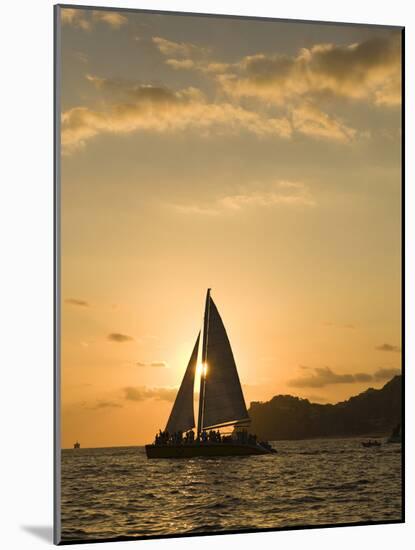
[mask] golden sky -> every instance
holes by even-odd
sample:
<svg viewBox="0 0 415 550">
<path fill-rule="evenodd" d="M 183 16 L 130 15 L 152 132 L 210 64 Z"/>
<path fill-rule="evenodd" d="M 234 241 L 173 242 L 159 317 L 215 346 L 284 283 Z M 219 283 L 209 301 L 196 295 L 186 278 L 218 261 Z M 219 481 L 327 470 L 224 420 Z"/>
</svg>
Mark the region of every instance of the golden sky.
<svg viewBox="0 0 415 550">
<path fill-rule="evenodd" d="M 62 80 L 61 85 L 62 129 L 61 213 L 62 217 L 62 447 L 70 447 L 77 438 L 84 447 L 150 443 L 159 427 L 164 428 L 202 320 L 205 292 L 209 286 L 227 328 L 247 402 L 287 393 L 322 403 L 340 401 L 371 387 L 379 388 L 401 368 L 401 181 L 400 30 L 395 28 L 283 22 L 74 9 L 61 9 Z"/>
</svg>

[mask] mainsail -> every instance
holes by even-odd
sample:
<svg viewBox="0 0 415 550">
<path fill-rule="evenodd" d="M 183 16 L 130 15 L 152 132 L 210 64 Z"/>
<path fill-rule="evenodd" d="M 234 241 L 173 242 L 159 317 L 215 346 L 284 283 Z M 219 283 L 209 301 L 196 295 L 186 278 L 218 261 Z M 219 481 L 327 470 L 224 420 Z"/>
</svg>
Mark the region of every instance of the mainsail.
<svg viewBox="0 0 415 550">
<path fill-rule="evenodd" d="M 171 434 L 180 431 L 184 432 L 191 429 L 195 426 L 193 398 L 195 372 L 197 363 L 200 334 L 199 332 L 193 351 L 184 376 L 173 407 L 165 429 Z"/>
<path fill-rule="evenodd" d="M 204 384 L 201 425 L 203 429 L 217 427 L 230 424 L 247 423 L 249 419 L 235 362 L 229 340 L 223 323 L 219 313 L 208 291 L 205 316 L 204 337 L 204 361 L 207 365 L 207 371 L 205 377 Z"/>
</svg>

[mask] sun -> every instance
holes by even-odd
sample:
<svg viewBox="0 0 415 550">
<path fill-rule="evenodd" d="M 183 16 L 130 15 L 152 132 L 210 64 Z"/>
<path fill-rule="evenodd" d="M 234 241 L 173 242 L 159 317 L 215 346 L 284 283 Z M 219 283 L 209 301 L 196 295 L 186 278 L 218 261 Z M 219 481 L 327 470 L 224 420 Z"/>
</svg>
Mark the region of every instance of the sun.
<svg viewBox="0 0 415 550">
<path fill-rule="evenodd" d="M 201 362 L 197 364 L 197 373 L 199 376 L 203 376 L 204 378 L 207 376 L 208 368 L 208 364 L 206 361 L 205 363 Z"/>
</svg>

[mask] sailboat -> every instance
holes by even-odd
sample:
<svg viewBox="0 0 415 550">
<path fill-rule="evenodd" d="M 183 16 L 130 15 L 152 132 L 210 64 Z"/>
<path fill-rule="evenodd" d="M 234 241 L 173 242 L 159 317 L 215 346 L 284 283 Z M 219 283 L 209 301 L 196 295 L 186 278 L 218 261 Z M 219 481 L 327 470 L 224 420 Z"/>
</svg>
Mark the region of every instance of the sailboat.
<svg viewBox="0 0 415 550">
<path fill-rule="evenodd" d="M 157 436 L 154 444 L 145 445 L 147 458 L 189 458 L 193 457 L 262 455 L 277 452 L 266 442 L 257 442 L 255 436 L 249 435 L 246 429 L 250 422 L 234 358 L 226 330 L 218 310 L 211 296 L 211 289 L 207 289 L 202 334 L 199 332 L 186 370 L 164 432 Z M 197 430 L 195 438 L 193 430 L 195 426 L 194 407 L 194 384 L 200 348 L 202 361 L 201 368 Z M 222 436 L 217 431 L 223 428 L 233 429 L 232 435 Z"/>
</svg>

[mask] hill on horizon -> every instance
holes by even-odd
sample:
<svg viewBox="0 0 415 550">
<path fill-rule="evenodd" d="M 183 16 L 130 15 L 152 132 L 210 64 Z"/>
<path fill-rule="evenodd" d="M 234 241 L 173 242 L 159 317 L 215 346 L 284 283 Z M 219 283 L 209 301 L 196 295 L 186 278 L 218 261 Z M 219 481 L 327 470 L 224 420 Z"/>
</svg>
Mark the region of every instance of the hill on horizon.
<svg viewBox="0 0 415 550">
<path fill-rule="evenodd" d="M 401 422 L 402 408 L 402 375 L 396 375 L 379 390 L 371 388 L 345 401 L 334 404 L 322 404 L 312 403 L 307 399 L 300 398 L 289 395 L 279 395 L 266 402 L 251 402 L 248 412 L 251 419 L 250 431 L 256 434 L 260 439 L 273 440 L 290 440 L 323 437 L 342 437 L 366 435 L 386 436 L 390 434 L 395 426 Z"/>
</svg>

